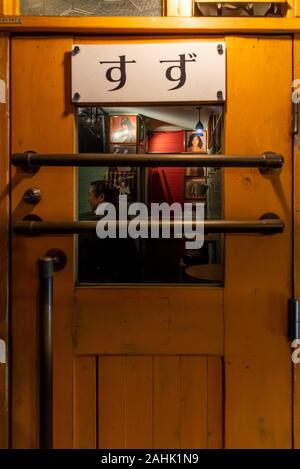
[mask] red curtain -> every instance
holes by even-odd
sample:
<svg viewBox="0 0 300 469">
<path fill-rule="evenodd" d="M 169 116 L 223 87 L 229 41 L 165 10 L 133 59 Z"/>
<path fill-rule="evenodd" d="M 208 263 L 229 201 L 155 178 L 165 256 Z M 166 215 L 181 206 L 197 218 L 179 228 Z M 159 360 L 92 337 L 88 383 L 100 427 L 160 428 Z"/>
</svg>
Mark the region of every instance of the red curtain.
<svg viewBox="0 0 300 469">
<path fill-rule="evenodd" d="M 162 168 L 151 168 L 149 171 L 149 193 L 148 191 L 149 197 L 148 199 L 149 203 L 154 202 L 160 203 L 165 201 L 169 203 L 178 202 L 183 203 L 184 199 L 184 168 L 174 168 L 164 167 Z M 148 145 L 148 151 L 151 152 L 174 153 L 180 153 L 184 151 L 184 131 L 167 132 L 159 131 L 155 131 L 150 138 L 149 136 Z"/>
</svg>

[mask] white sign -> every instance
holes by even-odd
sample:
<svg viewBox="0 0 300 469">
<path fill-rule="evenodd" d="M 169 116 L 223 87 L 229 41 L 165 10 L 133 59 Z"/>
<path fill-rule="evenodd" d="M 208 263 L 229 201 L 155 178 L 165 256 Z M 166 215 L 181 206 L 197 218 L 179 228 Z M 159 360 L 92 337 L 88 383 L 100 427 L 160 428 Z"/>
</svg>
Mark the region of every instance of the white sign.
<svg viewBox="0 0 300 469">
<path fill-rule="evenodd" d="M 198 102 L 211 102 L 224 101 L 226 96 L 226 58 L 224 42 L 193 42 L 132 44 L 88 45 L 75 45 L 72 52 L 72 101 L 78 103 L 123 104 L 140 103 Z"/>
</svg>

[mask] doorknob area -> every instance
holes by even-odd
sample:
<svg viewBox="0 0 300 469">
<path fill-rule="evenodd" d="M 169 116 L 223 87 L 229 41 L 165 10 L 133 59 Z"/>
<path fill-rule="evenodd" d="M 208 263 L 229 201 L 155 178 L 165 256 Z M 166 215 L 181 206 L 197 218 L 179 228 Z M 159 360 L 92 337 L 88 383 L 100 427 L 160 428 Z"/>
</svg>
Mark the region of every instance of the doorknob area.
<svg viewBox="0 0 300 469">
<path fill-rule="evenodd" d="M 42 195 L 41 190 L 38 188 L 30 188 L 26 190 L 23 196 L 23 201 L 28 204 L 32 205 L 36 205 L 41 201 Z"/>
<path fill-rule="evenodd" d="M 50 250 L 45 254 L 46 259 L 47 258 L 48 258 L 52 259 L 54 271 L 57 272 L 63 270 L 67 264 L 67 257 L 65 253 L 60 249 L 55 248 Z"/>
</svg>

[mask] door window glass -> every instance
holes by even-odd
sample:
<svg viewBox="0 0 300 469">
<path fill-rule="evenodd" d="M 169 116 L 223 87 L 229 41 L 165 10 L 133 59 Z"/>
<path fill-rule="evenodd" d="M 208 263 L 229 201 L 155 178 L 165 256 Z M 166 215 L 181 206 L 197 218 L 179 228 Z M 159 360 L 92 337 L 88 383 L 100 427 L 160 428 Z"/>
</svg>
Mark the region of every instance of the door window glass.
<svg viewBox="0 0 300 469">
<path fill-rule="evenodd" d="M 201 106 L 201 123 L 203 128 L 199 130 L 199 107 L 195 106 L 106 108 L 88 107 L 78 109 L 78 153 L 107 153 L 122 156 L 149 154 L 154 158 L 161 154 L 171 154 L 196 155 L 201 157 L 222 152 L 222 124 L 223 108 L 219 106 Z M 95 233 L 78 236 L 78 284 L 101 283 L 174 283 L 191 284 L 195 283 L 220 284 L 223 279 L 223 237 L 219 234 L 205 234 L 204 243 L 200 248 L 190 247 L 185 237 L 176 239 L 171 228 L 171 235 L 166 238 L 156 238 L 149 234 L 143 237 L 134 237 L 128 231 L 126 239 L 113 235 L 101 240 Z M 165 202 L 170 209 L 170 224 L 179 214 L 172 211 L 173 204 L 182 211 L 189 210 L 193 215 L 194 220 L 197 207 L 202 206 L 205 219 L 222 219 L 222 168 L 187 167 L 133 167 L 128 162 L 128 166 L 104 167 L 83 167 L 78 169 L 78 220 L 83 221 L 93 220 L 97 222 L 101 218 L 97 210 L 102 202 L 109 202 L 114 208 L 118 220 L 120 213 L 129 213 L 127 223 L 131 221 L 130 210 L 138 201 L 146 209 L 149 219 L 154 207 Z M 125 201 L 126 207 L 120 205 L 120 200 Z"/>
<path fill-rule="evenodd" d="M 38 15 L 61 16 L 162 16 L 162 0 L 140 0 L 136 1 L 130 0 L 21 0 L 21 15 Z"/>
</svg>

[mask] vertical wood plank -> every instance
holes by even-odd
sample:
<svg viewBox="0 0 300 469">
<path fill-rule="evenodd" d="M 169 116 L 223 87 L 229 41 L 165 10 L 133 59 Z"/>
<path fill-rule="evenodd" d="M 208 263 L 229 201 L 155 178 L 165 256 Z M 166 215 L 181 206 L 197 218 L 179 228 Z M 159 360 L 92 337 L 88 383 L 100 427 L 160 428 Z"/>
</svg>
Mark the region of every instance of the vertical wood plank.
<svg viewBox="0 0 300 469">
<path fill-rule="evenodd" d="M 104 448 L 153 448 L 202 448 L 222 446 L 222 373 L 220 358 L 213 358 L 189 356 L 158 356 L 152 357 L 129 356 L 125 357 L 99 357 L 99 447 Z"/>
<path fill-rule="evenodd" d="M 126 405 L 125 414 L 126 436 L 126 448 L 153 448 L 153 380 L 152 357 L 144 357 L 128 356 L 126 359 Z"/>
<path fill-rule="evenodd" d="M 37 261 L 50 249 L 54 247 L 62 249 L 67 255 L 68 263 L 64 270 L 55 274 L 54 285 L 54 304 L 55 308 L 54 327 L 54 447 L 72 447 L 72 415 L 73 409 L 72 386 L 73 378 L 72 333 L 73 261 L 73 236 L 56 238 L 50 237 L 42 237 L 34 244 L 30 238 L 12 236 L 12 244 L 12 333 L 12 447 L 17 448 L 36 448 L 39 443 L 38 424 L 37 341 L 38 337 L 37 326 L 38 310 L 37 306 L 38 284 Z M 55 153 L 74 153 L 74 119 L 73 108 L 70 102 L 70 63 L 66 52 L 71 50 L 72 37 L 27 37 L 19 36 L 12 39 L 12 80 L 11 101 L 12 123 L 11 134 L 12 152 L 32 151 Z M 45 168 L 35 175 L 29 177 L 12 167 L 12 223 L 30 214 L 37 214 L 45 220 L 72 220 L 74 215 L 74 172 L 72 168 Z M 23 193 L 30 187 L 39 187 L 43 195 L 41 203 L 34 207 L 23 202 Z"/>
<path fill-rule="evenodd" d="M 97 378 L 96 357 L 82 357 L 74 357 L 74 387 L 73 394 L 74 416 L 73 443 L 73 447 L 76 449 L 97 449 Z"/>
<path fill-rule="evenodd" d="M 9 289 L 9 184 L 9 114 L 10 110 L 9 95 L 9 77 L 10 73 L 9 40 L 8 35 L 0 34 L 0 77 L 1 83 L 0 118 L 0 132 L 1 136 L 0 141 L 0 251 L 1 255 L 0 268 L 0 339 L 4 341 L 7 351 L 8 343 L 8 323 Z M 8 401 L 9 397 L 8 392 L 8 363 L 0 363 L 0 448 L 8 448 L 8 425 L 9 420 L 8 415 Z M 8 355 L 6 352 L 6 360 Z"/>
<path fill-rule="evenodd" d="M 166 16 L 185 17 L 189 17 L 193 16 L 194 8 L 194 0 L 165 0 L 165 8 Z"/>
<path fill-rule="evenodd" d="M 221 449 L 223 446 L 223 388 L 222 384 L 223 378 L 222 362 L 220 357 L 208 357 L 207 362 L 207 413 L 208 417 L 207 424 L 207 447 L 210 449 Z"/>
<path fill-rule="evenodd" d="M 287 6 L 286 17 L 291 18 L 299 15 L 299 0 L 287 0 Z"/>
<path fill-rule="evenodd" d="M 291 215 L 292 211 L 292 163 L 291 113 L 292 53 L 292 40 L 288 37 L 227 37 L 227 104 L 225 134 L 225 154 L 259 154 L 269 149 L 284 155 L 285 163 L 281 173 L 264 178 L 256 169 L 229 169 L 225 171 L 225 217 L 229 219 L 257 219 L 265 212 L 275 212 L 285 223 L 285 233 L 271 237 L 226 235 L 225 286 L 225 349 L 226 401 L 225 444 L 227 448 L 290 448 L 292 444 L 291 355 L 287 337 L 287 302 L 291 295 L 292 247 Z"/>
<path fill-rule="evenodd" d="M 180 368 L 180 357 L 173 356 L 159 357 L 154 357 L 154 448 L 180 448 L 181 442 L 181 410 L 180 401 L 181 391 Z"/>
<path fill-rule="evenodd" d="M 207 448 L 208 420 L 208 409 L 207 404 L 208 400 L 207 361 L 207 357 L 187 357 L 181 357 L 181 413 L 182 411 L 181 444 L 181 448 Z"/>
<path fill-rule="evenodd" d="M 115 357 L 107 357 L 103 356 L 98 358 L 98 393 L 98 445 L 99 448 L 125 448 L 126 437 L 125 432 L 125 409 L 126 405 L 125 400 L 126 358 L 117 356 Z"/>
<path fill-rule="evenodd" d="M 289 15 L 292 16 L 299 17 L 300 15 L 300 1 L 298 0 L 290 0 L 288 3 L 289 5 L 291 1 L 291 3 L 293 7 L 293 14 Z M 293 36 L 295 37 L 298 35 Z"/>
<path fill-rule="evenodd" d="M 10 15 L 8 16 L 16 15 L 20 15 L 20 0 L 0 0 L 0 14 L 3 15 Z"/>
</svg>

